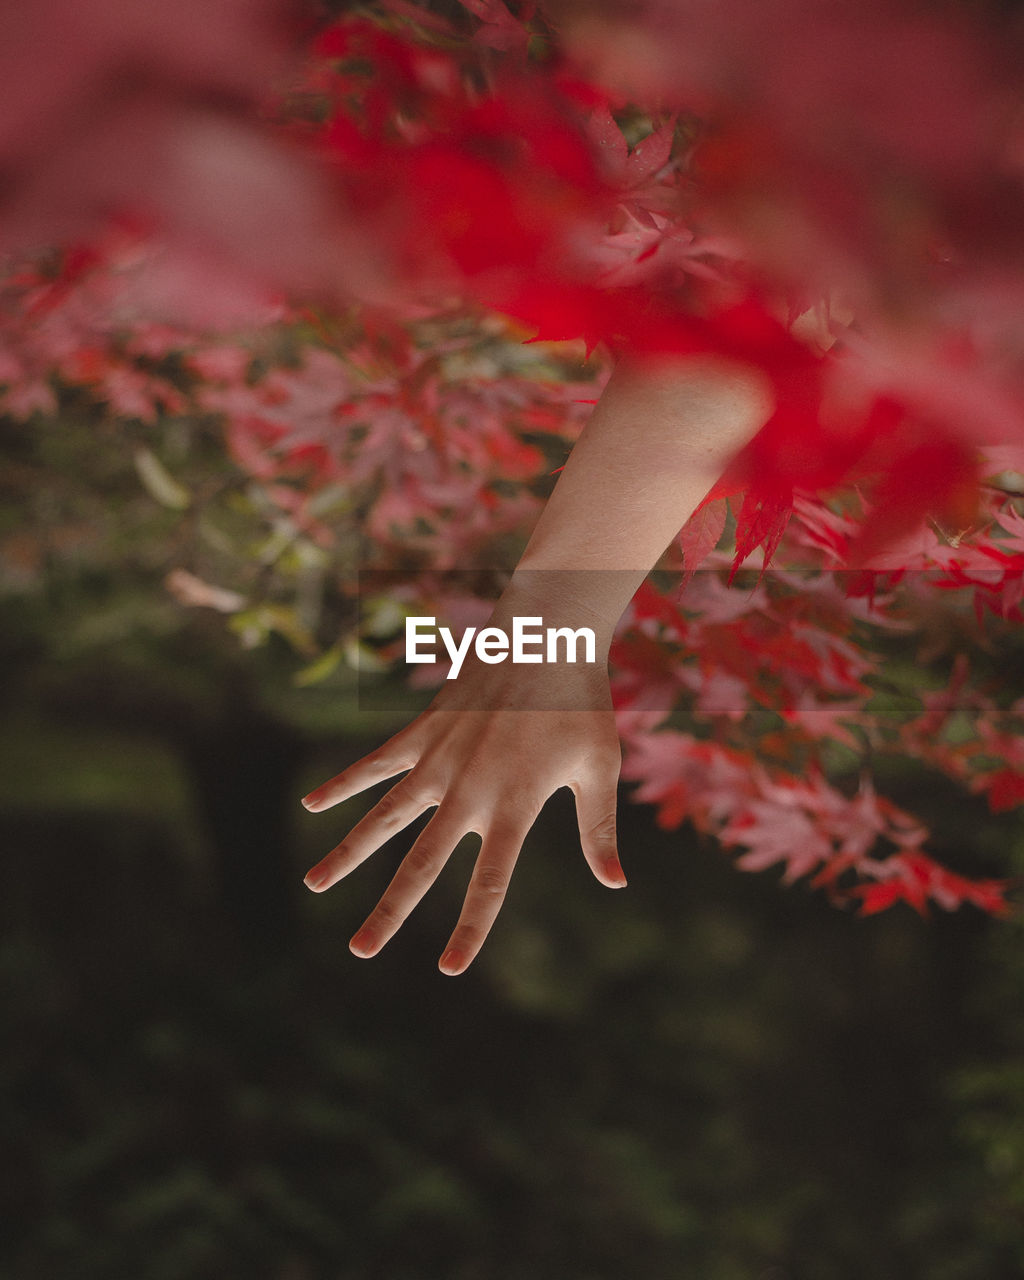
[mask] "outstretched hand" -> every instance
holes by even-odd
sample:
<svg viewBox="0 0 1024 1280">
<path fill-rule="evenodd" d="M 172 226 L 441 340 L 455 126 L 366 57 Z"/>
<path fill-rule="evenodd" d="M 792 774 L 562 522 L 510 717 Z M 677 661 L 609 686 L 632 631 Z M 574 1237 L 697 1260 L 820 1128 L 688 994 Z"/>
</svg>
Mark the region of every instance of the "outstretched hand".
<svg viewBox="0 0 1024 1280">
<path fill-rule="evenodd" d="M 543 678 L 516 668 L 501 681 L 494 669 L 477 666 L 443 689 L 427 710 L 383 745 L 305 797 L 303 804 L 318 813 L 400 773 L 406 773 L 333 850 L 305 876 L 306 885 L 319 893 L 331 887 L 424 812 L 435 809 L 378 904 L 349 943 L 354 955 L 373 957 L 396 932 L 436 878 L 463 835 L 476 831 L 482 842 L 459 919 L 440 961 L 441 971 L 452 976 L 463 972 L 477 955 L 501 907 L 524 839 L 550 794 L 564 785 L 574 792 L 582 850 L 596 878 L 610 888 L 626 885 L 616 846 L 616 790 L 621 757 L 605 668 L 559 670 L 559 709 L 543 709 Z"/>
<path fill-rule="evenodd" d="M 614 372 L 569 459 L 492 620 L 507 633 L 509 620 L 520 614 L 576 628 L 584 621 L 596 631 L 599 663 L 577 666 L 490 666 L 470 661 L 421 716 L 377 750 L 313 792 L 304 803 L 318 812 L 399 774 L 405 775 L 305 879 L 313 890 L 326 890 L 429 808 L 436 809 L 376 907 L 349 944 L 356 955 L 371 957 L 392 937 L 437 876 L 461 837 L 472 830 L 483 838 L 460 917 L 439 965 L 446 974 L 460 974 L 476 956 L 501 906 L 524 838 L 550 794 L 563 785 L 574 791 L 583 852 L 596 877 L 611 888 L 626 884 L 616 849 L 615 820 L 620 753 L 605 662 L 615 624 L 646 573 L 721 473 L 727 461 L 770 417 L 774 403 L 770 385 L 758 370 L 722 358 L 688 357 L 623 363 Z"/>
</svg>

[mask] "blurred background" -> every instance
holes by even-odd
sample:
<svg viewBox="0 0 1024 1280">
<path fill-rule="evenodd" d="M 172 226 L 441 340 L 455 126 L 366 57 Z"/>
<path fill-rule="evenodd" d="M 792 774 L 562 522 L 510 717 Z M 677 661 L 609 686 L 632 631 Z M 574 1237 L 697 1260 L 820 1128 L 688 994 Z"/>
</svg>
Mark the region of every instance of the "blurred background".
<svg viewBox="0 0 1024 1280">
<path fill-rule="evenodd" d="M 567 791 L 553 798 L 531 836 L 492 940 L 466 977 L 446 979 L 435 968 L 467 881 L 473 849 L 465 848 L 379 959 L 356 961 L 346 943 L 390 877 L 409 838 L 395 841 L 328 896 L 306 894 L 300 877 L 362 812 L 362 800 L 314 818 L 298 797 L 379 742 L 411 713 L 360 713 L 345 664 L 315 685 L 295 684 L 296 654 L 279 636 L 247 652 L 214 610 L 184 610 L 162 586 L 189 522 L 141 485 L 125 435 L 70 403 L 62 420 L 4 432 L 4 531 L 0 783 L 4 1166 L 0 1274 L 19 1280 L 265 1276 L 280 1280 L 517 1280 L 536 1277 L 700 1276 L 703 1280 L 966 1280 L 1019 1276 L 1024 1268 L 1024 971 L 1020 920 L 996 921 L 970 909 L 925 920 L 903 907 L 865 920 L 767 875 L 739 875 L 713 844 L 656 829 L 649 808 L 623 803 L 621 845 L 631 887 L 612 896 L 584 868 Z M 933 826 L 935 855 L 981 869 L 1023 865 L 1020 810 L 993 817 L 942 778 L 914 771 L 885 785 Z M 177 475 L 194 488 L 213 474 L 198 436 Z"/>
<path fill-rule="evenodd" d="M 903 905 L 866 919 L 772 873 L 745 875 L 690 827 L 666 833 L 623 787 L 619 839 L 630 888 L 611 895 L 585 869 L 568 792 L 554 796 L 531 834 L 501 917 L 480 959 L 458 980 L 435 968 L 464 894 L 474 850 L 467 845 L 379 959 L 356 961 L 347 947 L 414 835 L 395 840 L 327 896 L 306 893 L 301 878 L 377 798 L 374 793 L 314 818 L 298 799 L 406 723 L 426 694 L 388 711 L 360 710 L 348 651 L 352 601 L 327 589 L 365 563 L 367 528 L 384 563 L 506 562 L 600 386 L 592 365 L 521 343 L 509 320 L 427 315 L 419 347 L 386 318 L 345 311 L 352 295 L 386 302 L 387 265 L 367 250 L 382 188 L 354 133 L 335 126 L 330 145 L 367 165 L 361 224 L 310 155 L 267 134 L 268 86 L 290 94 L 296 15 L 353 14 L 358 28 L 346 80 L 300 79 L 285 119 L 299 136 L 330 119 L 315 94 L 360 100 L 369 30 L 402 120 L 473 89 L 504 52 L 557 69 L 547 31 L 527 32 L 501 3 L 290 6 L 186 0 L 169 9 L 114 0 L 53 0 L 4 12 L 1 249 L 76 243 L 103 228 L 113 244 L 42 257 L 0 280 L 0 979 L 5 1036 L 0 1065 L 0 1277 L 21 1280 L 1008 1280 L 1024 1275 L 1024 924 L 969 909 L 922 918 Z M 726 106 L 705 183 L 771 268 L 865 270 L 860 297 L 916 396 L 977 432 L 1007 418 L 1019 438 L 1019 403 L 991 394 L 990 374 L 1021 370 L 1020 101 L 1002 92 L 1020 73 L 1008 38 L 989 80 L 937 42 L 925 93 L 908 72 L 916 26 L 885 42 L 886 6 L 850 6 L 858 56 L 825 33 L 741 3 L 698 8 L 695 24 L 622 34 L 623 6 L 554 5 L 575 45 L 615 85 L 643 72 L 659 95 L 681 70 Z M 594 234 L 604 268 L 642 283 L 665 218 L 689 216 L 691 124 L 620 111 L 597 137 L 626 211 Z M 930 825 L 935 859 L 974 875 L 1024 875 L 1024 807 L 999 812 L 922 763 L 879 760 L 879 790 Z M 512 148 L 483 212 L 502 234 L 456 219 L 446 251 L 468 273 L 505 261 L 550 304 L 516 220 L 574 230 L 555 157 L 538 205 Z M 266 288 L 316 300 L 255 341 L 193 343 L 191 326 L 257 325 L 283 313 Z M 391 231 L 415 261 L 433 191 L 402 168 L 410 202 Z M 410 14 L 431 56 L 410 62 L 361 15 Z M 427 437 L 392 407 L 427 404 L 430 429 L 445 420 L 446 466 L 427 476 Z M 537 146 L 551 102 L 525 94 L 510 119 Z M 978 256 L 976 274 L 932 270 L 951 257 L 939 231 Z M 1000 666 L 1006 700 L 1024 697 L 1020 643 Z M 682 222 L 665 241 L 683 272 L 701 248 Z M 794 31 L 802 56 L 791 65 L 761 47 Z M 1019 5 L 928 5 L 953 14 L 1017 12 Z M 910 306 L 935 348 L 919 366 Z M 818 138 L 805 123 L 823 101 L 834 124 Z M 170 256 L 138 245 L 155 219 Z M 973 346 L 941 345 L 966 316 Z M 1003 134 L 978 148 L 995 102 Z M 756 92 L 733 80 L 733 44 Z M 438 48 L 471 72 L 449 77 Z"/>
</svg>

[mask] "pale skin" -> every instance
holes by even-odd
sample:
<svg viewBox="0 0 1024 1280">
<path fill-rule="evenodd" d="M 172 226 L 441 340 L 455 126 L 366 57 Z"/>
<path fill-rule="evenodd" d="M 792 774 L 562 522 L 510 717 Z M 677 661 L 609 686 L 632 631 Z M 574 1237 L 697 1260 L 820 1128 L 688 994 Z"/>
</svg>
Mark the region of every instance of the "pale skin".
<svg viewBox="0 0 1024 1280">
<path fill-rule="evenodd" d="M 444 974 L 462 973 L 477 955 L 501 907 L 524 839 L 550 794 L 564 785 L 574 793 L 582 851 L 596 879 L 612 889 L 626 885 L 616 842 L 616 799 L 620 754 L 605 662 L 614 627 L 642 580 L 734 455 L 765 423 L 773 408 L 770 387 L 757 371 L 713 357 L 686 357 L 657 363 L 620 362 L 581 434 L 510 582 L 487 624 L 509 631 L 513 615 L 541 615 L 547 625 L 591 626 L 598 640 L 598 665 L 487 665 L 469 658 L 455 682 L 447 682 L 427 710 L 380 747 L 304 797 L 305 807 L 318 813 L 396 775 L 405 774 L 305 879 L 317 893 L 331 887 L 427 810 L 435 809 L 376 906 L 349 943 L 354 955 L 368 958 L 378 953 L 417 905 L 464 834 L 476 831 L 482 840 L 459 919 L 438 964 Z"/>
</svg>

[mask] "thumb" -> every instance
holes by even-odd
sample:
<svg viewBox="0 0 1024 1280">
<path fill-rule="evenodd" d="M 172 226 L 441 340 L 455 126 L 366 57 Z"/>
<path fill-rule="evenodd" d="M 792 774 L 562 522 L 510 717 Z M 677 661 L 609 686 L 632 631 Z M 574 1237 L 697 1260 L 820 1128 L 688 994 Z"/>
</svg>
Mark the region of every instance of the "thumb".
<svg viewBox="0 0 1024 1280">
<path fill-rule="evenodd" d="M 578 825 L 583 853 L 596 878 L 608 887 L 617 888 L 626 886 L 626 878 L 618 856 L 616 826 L 617 792 L 614 784 L 607 786 L 573 784 L 572 788 L 575 798 Z"/>
</svg>

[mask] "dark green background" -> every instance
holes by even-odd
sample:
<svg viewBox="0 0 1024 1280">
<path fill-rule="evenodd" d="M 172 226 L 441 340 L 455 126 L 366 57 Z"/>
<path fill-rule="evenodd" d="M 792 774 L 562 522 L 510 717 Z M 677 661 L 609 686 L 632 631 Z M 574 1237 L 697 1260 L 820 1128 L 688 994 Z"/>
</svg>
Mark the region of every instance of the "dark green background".
<svg viewBox="0 0 1024 1280">
<path fill-rule="evenodd" d="M 359 802 L 314 818 L 297 797 L 381 739 L 387 727 L 358 721 L 343 679 L 296 691 L 283 647 L 243 654 L 215 616 L 166 624 L 156 583 L 132 631 L 73 653 L 53 627 L 77 608 L 95 621 L 128 590 L 123 577 L 60 578 L 9 607 L 4 628 L 0 790 L 4 1109 L 1 1274 L 14 1280 L 213 1277 L 352 1280 L 698 1277 L 702 1280 L 996 1280 L 1024 1273 L 1024 975 L 1019 922 L 994 923 L 971 911 L 923 922 L 906 909 L 861 920 L 804 891 L 733 871 L 723 853 L 683 832 L 659 833 L 648 809 L 623 803 L 621 845 L 631 887 L 613 894 L 593 881 L 579 853 L 568 792 L 554 798 L 530 840 L 492 940 L 466 977 L 446 979 L 434 967 L 457 912 L 473 851 L 461 849 L 439 884 L 378 960 L 356 961 L 345 945 L 397 865 L 399 841 L 322 898 L 304 893 L 300 876 L 358 816 Z M 940 854 L 984 872 L 1020 859 L 1021 828 L 924 775 L 900 781 L 900 796 L 937 824 Z"/>
</svg>

